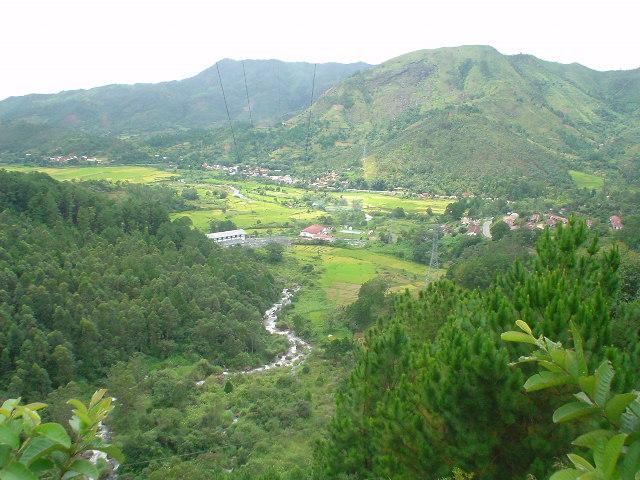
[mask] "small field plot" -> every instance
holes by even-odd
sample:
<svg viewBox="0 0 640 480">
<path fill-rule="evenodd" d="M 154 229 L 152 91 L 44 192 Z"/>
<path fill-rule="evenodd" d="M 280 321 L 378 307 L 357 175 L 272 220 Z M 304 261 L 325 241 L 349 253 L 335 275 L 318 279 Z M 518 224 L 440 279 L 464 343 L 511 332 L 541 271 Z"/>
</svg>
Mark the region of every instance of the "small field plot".
<svg viewBox="0 0 640 480">
<path fill-rule="evenodd" d="M 360 285 L 377 276 L 382 276 L 387 279 L 393 291 L 401 290 L 405 288 L 414 289 L 421 288 L 424 284 L 428 270 L 426 266 L 404 260 L 388 255 L 373 253 L 365 249 L 351 249 L 325 246 L 297 245 L 293 247 L 293 254 L 301 265 L 312 265 L 318 277 L 316 286 L 304 288 L 296 302 L 295 312 L 308 317 L 317 327 L 323 322 L 327 313 L 337 306 L 349 304 L 356 299 Z M 428 273 L 433 279 L 441 275 L 440 271 L 433 270 Z"/>
<path fill-rule="evenodd" d="M 585 188 L 591 190 L 601 190 L 604 184 L 604 178 L 600 176 L 579 171 L 569 170 L 569 174 L 578 188 Z"/>
<path fill-rule="evenodd" d="M 304 220 L 312 221 L 320 216 L 323 212 L 305 208 L 289 207 L 283 204 L 259 200 L 251 198 L 248 200 L 230 197 L 224 210 L 217 208 L 210 209 L 203 205 L 203 210 L 192 210 L 173 214 L 173 217 L 188 216 L 192 219 L 194 226 L 204 231 L 208 228 L 208 222 L 213 219 L 218 220 L 228 219 L 234 222 L 239 228 L 252 229 L 276 228 L 284 224 Z"/>
<path fill-rule="evenodd" d="M 24 172 L 37 171 L 48 174 L 53 178 L 60 181 L 73 180 L 83 181 L 92 180 L 123 181 L 128 181 L 134 183 L 151 183 L 176 176 L 176 174 L 158 169 L 159 168 L 140 166 L 104 166 L 60 167 L 62 168 L 21 166 L 8 165 L 0 167 L 12 171 L 19 171 Z"/>
<path fill-rule="evenodd" d="M 435 213 L 443 213 L 446 207 L 453 200 L 443 199 L 433 199 L 403 198 L 395 196 L 372 192 L 341 192 L 333 195 L 346 199 L 350 204 L 354 200 L 360 200 L 365 210 L 382 210 L 389 211 L 400 206 L 408 213 L 424 213 L 430 208 Z"/>
</svg>

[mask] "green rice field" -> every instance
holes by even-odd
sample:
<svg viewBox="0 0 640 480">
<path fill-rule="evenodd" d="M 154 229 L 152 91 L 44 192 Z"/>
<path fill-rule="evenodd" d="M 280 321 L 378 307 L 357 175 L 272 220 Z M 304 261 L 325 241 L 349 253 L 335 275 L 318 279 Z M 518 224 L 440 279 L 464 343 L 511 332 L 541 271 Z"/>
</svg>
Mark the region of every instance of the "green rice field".
<svg viewBox="0 0 640 480">
<path fill-rule="evenodd" d="M 134 183 L 151 183 L 167 179 L 177 174 L 169 172 L 153 167 L 139 166 L 96 166 L 62 167 L 58 168 L 52 167 L 40 167 L 8 165 L 0 167 L 12 171 L 30 172 L 36 171 L 48 174 L 53 178 L 57 180 L 64 181 L 75 180 L 79 181 L 98 180 L 105 180 L 114 182 L 121 181 L 126 181 Z"/>
</svg>

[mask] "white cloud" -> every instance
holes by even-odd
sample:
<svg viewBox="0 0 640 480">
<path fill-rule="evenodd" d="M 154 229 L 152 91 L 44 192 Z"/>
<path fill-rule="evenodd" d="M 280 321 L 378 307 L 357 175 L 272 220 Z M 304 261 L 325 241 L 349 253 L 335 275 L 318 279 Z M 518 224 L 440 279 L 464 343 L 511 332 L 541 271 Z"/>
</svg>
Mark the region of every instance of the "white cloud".
<svg viewBox="0 0 640 480">
<path fill-rule="evenodd" d="M 0 0 L 0 98 L 32 92 L 53 92 L 65 89 L 84 88 L 111 83 L 154 82 L 182 78 L 195 74 L 221 58 L 274 58 L 320 62 L 333 61 L 348 62 L 361 60 L 376 63 L 412 50 L 469 44 L 490 44 L 504 53 L 530 53 L 545 59 L 569 63 L 575 61 L 599 70 L 640 68 L 640 36 L 637 29 L 640 7 L 638 0 L 475 0 L 367 0 L 154 0 Z"/>
</svg>

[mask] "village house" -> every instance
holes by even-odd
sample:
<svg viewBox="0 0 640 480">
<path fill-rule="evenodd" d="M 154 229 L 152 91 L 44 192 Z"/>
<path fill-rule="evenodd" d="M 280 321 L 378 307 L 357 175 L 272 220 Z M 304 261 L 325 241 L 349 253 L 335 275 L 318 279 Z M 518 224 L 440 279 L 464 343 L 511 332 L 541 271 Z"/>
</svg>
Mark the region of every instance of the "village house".
<svg viewBox="0 0 640 480">
<path fill-rule="evenodd" d="M 314 224 L 307 227 L 300 232 L 299 236 L 306 239 L 327 241 L 331 242 L 336 239 L 330 233 L 332 228 L 317 224 Z"/>
<path fill-rule="evenodd" d="M 555 227 L 558 223 L 567 224 L 568 224 L 568 218 L 553 214 L 549 214 L 546 221 L 546 224 L 551 227 Z"/>
<path fill-rule="evenodd" d="M 515 212 L 512 212 L 507 215 L 503 217 L 503 221 L 510 227 L 510 230 L 514 230 L 518 228 L 519 228 L 517 224 L 516 223 L 519 217 L 519 214 Z"/>
<path fill-rule="evenodd" d="M 530 230 L 533 230 L 537 228 L 539 229 L 543 229 L 545 225 L 541 222 L 542 220 L 542 215 L 539 213 L 534 213 L 529 217 L 525 227 L 526 228 Z"/>
<path fill-rule="evenodd" d="M 480 225 L 476 223 L 473 223 L 469 225 L 466 235 L 471 236 L 476 236 L 480 234 L 481 233 L 481 229 Z"/>
<path fill-rule="evenodd" d="M 622 230 L 624 227 L 622 223 L 621 219 L 618 215 L 614 215 L 610 217 L 610 222 L 613 229 L 614 230 Z"/>
</svg>

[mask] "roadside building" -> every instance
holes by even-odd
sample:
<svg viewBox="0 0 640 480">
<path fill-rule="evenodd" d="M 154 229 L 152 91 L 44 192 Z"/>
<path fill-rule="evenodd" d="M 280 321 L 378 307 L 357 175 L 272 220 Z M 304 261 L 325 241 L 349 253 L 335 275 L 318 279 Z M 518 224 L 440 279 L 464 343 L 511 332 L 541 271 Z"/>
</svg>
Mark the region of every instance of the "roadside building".
<svg viewBox="0 0 640 480">
<path fill-rule="evenodd" d="M 218 243 L 226 246 L 242 244 L 246 238 L 246 232 L 242 229 L 238 229 L 236 230 L 225 231 L 219 232 L 208 233 L 206 237 Z"/>
</svg>

